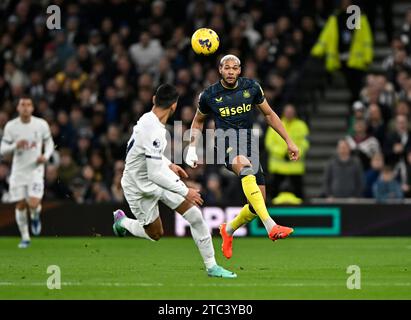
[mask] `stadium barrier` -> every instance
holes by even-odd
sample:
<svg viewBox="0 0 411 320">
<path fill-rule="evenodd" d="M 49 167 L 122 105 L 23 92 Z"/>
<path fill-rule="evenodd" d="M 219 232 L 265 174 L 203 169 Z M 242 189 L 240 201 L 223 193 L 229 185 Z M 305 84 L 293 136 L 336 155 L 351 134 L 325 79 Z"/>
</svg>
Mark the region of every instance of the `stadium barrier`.
<svg viewBox="0 0 411 320">
<path fill-rule="evenodd" d="M 411 204 L 389 204 L 319 203 L 300 206 L 278 206 L 269 208 L 269 212 L 274 216 L 276 221 L 280 224 L 294 227 L 295 231 L 293 236 L 411 236 Z M 126 204 L 120 205 L 108 203 L 104 204 L 78 204 L 62 202 L 44 202 L 43 206 L 42 219 L 44 236 L 112 236 L 112 212 L 119 208 L 123 209 L 127 215 L 132 216 Z M 186 236 L 190 235 L 188 224 L 181 216 L 160 204 L 160 211 L 166 236 Z M 221 223 L 234 217 L 239 211 L 240 207 L 228 207 L 202 207 L 203 215 L 214 235 L 218 235 L 218 227 Z M 14 207 L 12 205 L 0 204 L 0 236 L 18 236 L 18 230 L 15 221 Z M 266 236 L 265 229 L 259 220 L 255 219 L 249 225 L 238 230 L 236 236 Z"/>
</svg>

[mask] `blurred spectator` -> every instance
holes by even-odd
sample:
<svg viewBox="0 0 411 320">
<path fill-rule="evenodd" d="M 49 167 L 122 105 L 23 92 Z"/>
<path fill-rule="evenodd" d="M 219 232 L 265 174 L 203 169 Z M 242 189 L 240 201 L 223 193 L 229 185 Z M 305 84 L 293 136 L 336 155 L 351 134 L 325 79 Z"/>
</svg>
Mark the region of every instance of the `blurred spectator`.
<svg viewBox="0 0 411 320">
<path fill-rule="evenodd" d="M 411 143 L 409 127 L 408 120 L 404 115 L 398 115 L 395 119 L 395 131 L 389 133 L 386 139 L 384 146 L 384 153 L 387 164 L 394 166 L 400 161 L 404 160 L 405 153 L 411 148 Z"/>
<path fill-rule="evenodd" d="M 367 133 L 374 137 L 378 140 L 380 146 L 383 145 L 383 144 L 385 140 L 386 126 L 382 117 L 381 111 L 379 106 L 376 104 L 371 104 L 368 108 L 368 112 L 366 117 L 367 125 Z"/>
<path fill-rule="evenodd" d="M 361 197 L 364 187 L 363 169 L 359 160 L 351 155 L 350 148 L 346 140 L 339 140 L 337 147 L 337 156 L 330 160 L 325 170 L 324 179 L 324 196 L 330 199 L 337 198 L 356 198 Z"/>
<path fill-rule="evenodd" d="M 411 54 L 411 8 L 410 8 L 406 11 L 405 20 L 401 28 L 401 40 L 402 42 L 405 46 L 407 50 L 408 54 Z"/>
<path fill-rule="evenodd" d="M 353 135 L 355 131 L 354 129 L 355 123 L 359 120 L 364 120 L 366 117 L 366 113 L 367 109 L 365 105 L 360 101 L 355 101 L 352 105 L 352 115 L 349 119 L 348 128 L 348 134 Z"/>
<path fill-rule="evenodd" d="M 341 68 L 345 76 L 347 85 L 351 93 L 351 101 L 358 99 L 362 84 L 363 78 L 368 67 L 373 59 L 373 36 L 366 16 L 362 13 L 360 19 L 361 28 L 357 29 L 348 28 L 347 21 L 350 15 L 346 10 L 348 6 L 352 4 L 351 0 L 342 0 L 340 10 L 329 17 L 326 24 L 319 37 L 318 41 L 312 49 L 311 54 L 316 57 L 321 57 L 325 56 L 325 66 L 328 72 L 332 72 Z"/>
<path fill-rule="evenodd" d="M 388 128 L 391 131 L 395 131 L 396 124 L 396 120 L 397 116 L 401 115 L 404 116 L 410 123 L 410 109 L 409 104 L 407 101 L 401 100 L 397 102 L 396 107 L 395 105 L 394 117 L 389 121 Z"/>
<path fill-rule="evenodd" d="M 66 26 L 67 34 L 67 42 L 71 45 L 78 45 L 86 43 L 86 39 L 87 39 L 83 32 L 79 27 L 79 18 L 76 16 L 71 16 L 67 18 Z"/>
<path fill-rule="evenodd" d="M 114 125 L 110 125 L 108 128 L 107 133 L 102 139 L 101 144 L 103 147 L 105 156 L 108 162 L 113 163 L 117 160 L 125 159 L 126 149 L 126 145 L 127 141 L 122 137 L 118 126 Z"/>
<path fill-rule="evenodd" d="M 122 191 L 121 182 L 122 175 L 124 168 L 125 164 L 123 160 L 117 160 L 114 165 L 114 171 L 111 188 L 110 189 L 112 197 L 113 202 L 123 202 L 124 200 L 123 189 Z"/>
<path fill-rule="evenodd" d="M 103 202 L 107 202 L 111 201 L 110 193 L 104 183 L 100 182 L 94 182 L 91 189 L 91 197 L 90 202 L 98 203 Z"/>
<path fill-rule="evenodd" d="M 68 149 L 61 149 L 60 152 L 60 165 L 58 169 L 58 176 L 61 181 L 65 184 L 69 184 L 72 179 L 73 181 L 74 177 L 76 177 L 79 172 L 79 169 L 77 165 L 73 160 L 71 151 Z"/>
<path fill-rule="evenodd" d="M 384 158 L 382 153 L 376 153 L 378 154 L 374 154 L 371 160 L 371 166 L 365 173 L 365 187 L 364 196 L 368 198 L 372 198 L 373 196 L 373 186 L 380 176 L 382 170 L 384 166 Z"/>
<path fill-rule="evenodd" d="M 9 186 L 8 180 L 9 170 L 7 165 L 3 163 L 0 163 L 0 200 L 3 202 L 7 202 L 7 201 Z"/>
<path fill-rule="evenodd" d="M 357 156 L 361 160 L 363 169 L 366 170 L 370 167 L 370 163 L 371 159 L 375 154 L 380 153 L 380 146 L 378 141 L 375 137 L 371 136 L 367 133 L 367 128 L 365 120 L 356 120 L 354 127 L 354 134 L 346 137 L 346 140 L 350 148 L 352 154 Z"/>
<path fill-rule="evenodd" d="M 388 78 L 391 82 L 394 82 L 399 72 L 403 70 L 411 71 L 411 57 L 407 56 L 407 52 L 406 52 L 405 48 L 402 47 L 398 48 L 394 48 L 392 54 L 385 58 L 382 64 L 382 67 L 386 74 Z"/>
<path fill-rule="evenodd" d="M 376 202 L 382 203 L 386 202 L 390 200 L 399 200 L 403 198 L 403 193 L 399 182 L 395 180 L 394 175 L 392 168 L 388 166 L 384 166 L 381 175 L 380 179 L 374 184 L 373 188 L 373 192 L 374 198 L 378 201 Z"/>
<path fill-rule="evenodd" d="M 9 61 L 5 63 L 4 70 L 4 78 L 8 83 L 10 86 L 12 91 L 17 87 L 21 87 L 19 88 L 25 87 L 28 83 L 28 79 L 26 74 L 16 67 L 16 66 L 13 62 Z"/>
<path fill-rule="evenodd" d="M 140 35 L 139 42 L 132 45 L 129 50 L 131 58 L 136 66 L 140 72 L 150 72 L 154 73 L 157 69 L 158 64 L 163 54 L 163 49 L 159 40 L 155 39 L 152 39 L 150 33 L 144 30 Z"/>
<path fill-rule="evenodd" d="M 71 192 L 64 182 L 60 179 L 58 174 L 59 172 L 58 168 L 54 165 L 48 164 L 46 168 L 45 181 L 45 186 L 44 199 L 49 200 L 57 200 L 55 199 L 66 200 L 71 197 Z"/>
<path fill-rule="evenodd" d="M 290 161 L 289 158 L 287 145 L 281 137 L 271 127 L 267 129 L 265 140 L 265 146 L 268 153 L 268 171 L 272 177 L 271 176 L 272 184 L 269 188 L 272 192 L 271 197 L 276 197 L 280 191 L 280 187 L 284 179 L 288 177 L 292 189 L 296 196 L 303 199 L 303 192 L 302 188 L 303 182 L 303 176 L 305 172 L 305 164 L 304 159 L 309 147 L 309 142 L 308 140 L 309 130 L 307 125 L 304 121 L 297 118 L 295 107 L 290 104 L 285 106 L 281 120 L 289 135 L 299 148 L 300 152 L 300 159 L 297 161 Z"/>
<path fill-rule="evenodd" d="M 206 188 L 206 193 L 204 197 L 205 204 L 210 206 L 222 204 L 225 198 L 223 192 L 221 185 L 220 178 L 217 174 L 212 174 L 207 177 Z"/>
<path fill-rule="evenodd" d="M 405 197 L 409 198 L 410 196 L 411 198 L 411 151 L 407 151 L 406 157 L 405 161 L 398 163 L 394 169 L 395 175 L 398 179 L 401 185 L 401 189 L 403 192 Z"/>
<path fill-rule="evenodd" d="M 74 58 L 69 58 L 66 63 L 64 71 L 57 73 L 56 78 L 57 81 L 60 86 L 67 86 L 73 93 L 76 97 L 79 94 L 81 86 L 87 78 L 87 74 L 82 71 L 79 65 L 77 60 Z"/>
<path fill-rule="evenodd" d="M 386 76 L 379 74 L 369 74 L 367 77 L 366 85 L 361 91 L 360 97 L 362 102 L 367 105 L 374 104 L 378 104 L 381 110 L 384 121 L 388 121 L 388 120 L 392 115 L 392 110 L 395 104 L 395 95 L 394 86 L 389 82 L 387 80 Z"/>
<path fill-rule="evenodd" d="M 90 30 L 88 44 L 87 48 L 90 55 L 95 57 L 99 55 L 102 51 L 104 49 L 104 45 L 102 42 L 100 31 L 96 29 Z"/>
<path fill-rule="evenodd" d="M 66 64 L 67 60 L 73 57 L 75 53 L 75 49 L 74 48 L 67 40 L 65 32 L 61 30 L 57 30 L 55 34 L 54 42 L 56 47 L 55 46 L 56 53 L 58 60 L 58 64 L 61 69 Z"/>
</svg>

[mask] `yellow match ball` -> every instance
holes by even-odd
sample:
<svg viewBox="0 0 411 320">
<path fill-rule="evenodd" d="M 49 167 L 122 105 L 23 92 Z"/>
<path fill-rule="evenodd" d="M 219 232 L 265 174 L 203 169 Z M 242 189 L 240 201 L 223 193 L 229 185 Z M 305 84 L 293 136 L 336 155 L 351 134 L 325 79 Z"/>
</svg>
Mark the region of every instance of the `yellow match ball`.
<svg viewBox="0 0 411 320">
<path fill-rule="evenodd" d="M 207 28 L 201 28 L 196 30 L 192 36 L 191 40 L 191 44 L 193 49 L 196 54 L 203 55 L 209 55 L 214 53 L 218 49 L 220 40 L 216 32 L 211 29 Z"/>
</svg>

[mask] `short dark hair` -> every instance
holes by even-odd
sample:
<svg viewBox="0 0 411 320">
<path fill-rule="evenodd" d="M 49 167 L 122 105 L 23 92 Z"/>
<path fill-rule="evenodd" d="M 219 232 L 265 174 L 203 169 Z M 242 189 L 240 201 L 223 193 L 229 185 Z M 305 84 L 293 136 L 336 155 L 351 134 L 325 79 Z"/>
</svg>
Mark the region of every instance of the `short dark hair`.
<svg viewBox="0 0 411 320">
<path fill-rule="evenodd" d="M 173 104 L 178 100 L 178 93 L 175 86 L 168 84 L 163 84 L 158 87 L 156 91 L 155 96 L 154 103 L 156 107 L 159 107 L 165 109 L 169 108 Z"/>
<path fill-rule="evenodd" d="M 31 96 L 29 94 L 25 93 L 23 93 L 23 94 L 19 96 L 19 101 L 22 100 L 27 100 L 25 99 L 32 100 L 33 100 Z"/>
</svg>

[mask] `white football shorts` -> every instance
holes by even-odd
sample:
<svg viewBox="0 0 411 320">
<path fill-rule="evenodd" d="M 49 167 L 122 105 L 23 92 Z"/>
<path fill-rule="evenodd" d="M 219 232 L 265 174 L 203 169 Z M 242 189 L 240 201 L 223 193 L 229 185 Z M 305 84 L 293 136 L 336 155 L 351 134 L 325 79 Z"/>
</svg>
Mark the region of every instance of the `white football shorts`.
<svg viewBox="0 0 411 320">
<path fill-rule="evenodd" d="M 162 202 L 171 209 L 174 210 L 186 199 L 179 194 L 170 191 L 160 187 L 153 192 L 142 194 L 144 193 L 138 193 L 132 183 L 123 183 L 122 186 L 125 197 L 129 205 L 130 209 L 142 227 L 150 224 L 156 220 L 159 216 L 158 200 Z"/>
<path fill-rule="evenodd" d="M 17 202 L 23 200 L 28 200 L 29 198 L 33 198 L 42 199 L 44 194 L 44 181 L 36 181 L 38 182 L 33 182 L 29 184 L 23 185 L 18 186 L 10 185 L 9 190 L 9 197 L 10 195 L 9 201 L 12 202 Z"/>
</svg>

